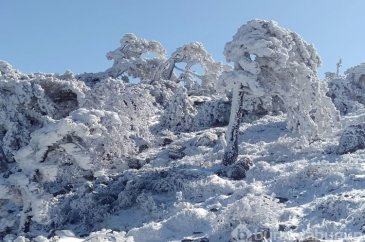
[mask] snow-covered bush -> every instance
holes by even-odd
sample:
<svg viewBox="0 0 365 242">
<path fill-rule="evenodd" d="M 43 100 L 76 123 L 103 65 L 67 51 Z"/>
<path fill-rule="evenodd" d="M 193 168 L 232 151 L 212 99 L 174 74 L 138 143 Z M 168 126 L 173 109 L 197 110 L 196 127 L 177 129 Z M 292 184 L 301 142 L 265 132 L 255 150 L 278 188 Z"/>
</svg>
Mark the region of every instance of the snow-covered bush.
<svg viewBox="0 0 365 242">
<path fill-rule="evenodd" d="M 151 120 L 157 111 L 154 104 L 155 100 L 150 94 L 148 88 L 150 88 L 143 84 L 126 84 L 116 79 L 107 78 L 96 83 L 85 95 L 84 103 L 81 106 L 88 109 L 95 109 L 113 112 L 118 116 L 120 128 L 117 136 L 121 136 L 110 142 L 115 142 L 114 150 L 119 145 L 120 154 L 125 153 L 126 155 L 137 151 L 139 146 L 144 145 L 149 145 L 152 137 L 150 131 Z M 129 148 L 123 148 L 123 146 L 129 146 Z M 133 149 L 134 145 L 137 149 Z"/>
<path fill-rule="evenodd" d="M 230 112 L 229 113 L 230 107 L 230 102 L 224 97 L 215 95 L 213 96 L 190 96 L 189 98 L 193 103 L 193 105 L 196 110 L 196 114 L 194 118 L 194 124 L 195 130 L 199 130 L 211 127 L 224 126 L 228 124 Z"/>
<path fill-rule="evenodd" d="M 196 176 L 192 175 L 185 175 L 178 170 L 171 170 L 154 168 L 141 171 L 132 169 L 121 172 L 117 175 L 107 174 L 101 174 L 95 175 L 92 181 L 80 184 L 79 187 L 74 187 L 71 192 L 64 196 L 57 196 L 52 200 L 57 206 L 50 207 L 50 213 L 54 223 L 54 228 L 63 228 L 65 224 L 77 224 L 87 229 L 100 229 L 99 224 L 103 219 L 117 210 L 130 208 L 136 206 L 152 216 L 162 214 L 163 204 L 154 202 L 153 196 L 158 195 L 158 196 L 165 195 L 167 196 L 175 194 L 175 192 L 184 190 L 184 186 Z M 79 184 L 74 181 L 75 186 Z"/>
<path fill-rule="evenodd" d="M 19 205 L 22 209 L 22 215 L 19 223 L 19 227 L 26 232 L 31 220 L 41 224 L 48 223 L 48 207 L 52 200 L 51 194 L 57 196 L 64 187 L 69 183 L 75 186 L 75 182 L 80 178 L 76 177 L 72 178 L 72 175 L 84 176 L 97 171 L 104 168 L 117 158 L 121 158 L 130 152 L 128 144 L 122 141 L 129 140 L 123 124 L 119 118 L 118 114 L 113 112 L 96 110 L 78 109 L 70 114 L 70 116 L 60 120 L 54 121 L 35 131 L 31 134 L 31 138 L 28 145 L 20 149 L 15 155 L 15 159 L 18 171 L 10 175 L 5 185 L 7 189 L 11 189 L 14 196 L 7 198 L 16 201 L 22 201 Z M 75 169 L 80 171 L 74 173 Z"/>
<path fill-rule="evenodd" d="M 160 121 L 160 125 L 165 128 L 175 131 L 181 132 L 185 132 L 193 129 L 193 125 L 194 117 L 196 114 L 196 110 L 193 106 L 193 104 L 189 98 L 186 89 L 183 87 L 176 88 L 175 94 L 169 102 L 167 107 L 164 111 L 161 117 Z"/>
<path fill-rule="evenodd" d="M 248 95 L 243 97 L 242 110 L 243 108 L 242 114 L 241 121 L 246 122 L 251 122 L 261 118 L 266 115 L 277 115 L 285 111 L 284 105 L 283 101 L 279 97 L 275 95 L 271 96 L 270 95 L 266 96 L 254 97 Z"/>
<path fill-rule="evenodd" d="M 0 82 L 0 94 L 1 96 L 0 100 L 1 104 L 0 108 L 1 130 L 1 146 L 3 157 L 7 162 L 11 162 L 16 151 L 27 144 L 29 141 L 30 133 L 47 123 L 47 119 L 43 114 L 50 113 L 51 106 L 47 102 L 42 88 L 38 85 L 25 80 L 20 80 L 2 79 Z"/>
<path fill-rule="evenodd" d="M 171 99 L 172 99 L 175 94 L 176 89 L 179 88 L 179 84 L 171 81 L 169 80 L 165 80 L 161 79 L 161 80 L 155 82 L 149 83 L 151 84 L 145 86 L 146 88 L 154 98 L 156 103 L 157 104 L 163 108 L 161 109 L 166 109 L 169 104 Z"/>
<path fill-rule="evenodd" d="M 79 102 L 83 99 L 86 86 L 81 82 L 72 79 L 68 79 L 64 76 L 58 76 L 42 74 L 23 75 L 18 71 L 14 70 L 9 64 L 5 65 L 3 61 L 4 69 L 0 78 L 0 111 L 1 129 L 0 140 L 2 152 L 5 159 L 9 161 L 13 160 L 13 156 L 16 151 L 28 144 L 31 133 L 47 124 L 52 119 L 59 119 L 67 116 L 72 111 L 78 108 Z"/>
<path fill-rule="evenodd" d="M 174 95 L 161 116 L 158 130 L 163 129 L 167 129 L 178 132 L 186 132 L 197 131 L 213 127 L 228 125 L 229 116 L 230 102 L 224 97 L 216 95 L 217 96 L 188 96 L 186 90 L 180 87 L 176 91 Z"/>
<path fill-rule="evenodd" d="M 100 231 L 94 232 L 90 234 L 86 241 L 95 242 L 113 241 L 122 242 L 135 242 L 135 240 L 133 238 L 133 237 L 128 236 L 127 237 L 125 232 L 118 232 L 110 230 L 104 229 L 103 229 Z"/>
<path fill-rule="evenodd" d="M 80 105 L 85 97 L 85 93 L 88 89 L 84 82 L 75 80 L 75 79 L 72 73 L 67 71 L 62 75 L 54 75 L 39 73 L 33 74 L 31 77 L 41 86 L 44 91 L 46 100 L 52 107 L 50 115 L 54 119 L 60 119 L 66 117 L 73 111 L 77 109 Z"/>
<path fill-rule="evenodd" d="M 238 154 L 237 147 L 238 128 L 243 111 L 242 104 L 245 95 L 257 97 L 275 95 L 281 99 L 287 113 L 287 125 L 290 130 L 297 131 L 305 140 L 310 141 L 316 140 L 332 133 L 333 128 L 338 127 L 338 114 L 331 100 L 325 95 L 327 88 L 325 84 L 321 82 L 317 76 L 317 69 L 320 63 L 320 59 L 313 46 L 308 44 L 297 34 L 278 26 L 275 21 L 253 20 L 240 28 L 231 41 L 226 44 L 224 53 L 228 62 L 234 62 L 234 69 L 223 73 L 220 86 L 233 90 L 231 117 L 227 133 L 227 147 L 223 161 L 226 164 L 232 164 L 236 159 Z"/>
<path fill-rule="evenodd" d="M 0 222 L 0 233 L 12 231 L 28 232 L 31 227 L 49 223 L 49 208 L 55 208 L 54 197 L 67 194 L 73 189 L 77 189 L 82 182 L 93 177 L 98 170 L 117 165 L 122 169 L 127 169 L 125 158 L 139 152 L 140 147 L 145 147 L 151 145 L 150 123 L 155 111 L 154 98 L 149 94 L 149 90 L 141 84 L 137 85 L 125 84 L 119 80 L 105 77 L 87 87 L 83 81 L 76 80 L 72 73 L 68 72 L 62 75 L 44 74 L 40 73 L 25 75 L 15 70 L 7 63 L 1 61 L 0 92 L 0 113 L 1 127 L 0 142 L 1 174 L 8 179 L 1 184 L 2 190 L 0 196 L 3 206 L 0 210 L 3 218 Z"/>
<path fill-rule="evenodd" d="M 0 60 L 0 75 L 1 79 L 21 79 L 19 78 L 25 79 L 27 78 L 26 75 L 24 75 L 17 70 L 12 67 L 8 62 Z"/>
<path fill-rule="evenodd" d="M 346 74 L 349 81 L 360 88 L 363 89 L 365 88 L 365 63 L 363 63 L 361 64 L 356 66 L 348 69 L 348 70 L 345 71 L 345 75 Z"/>
<path fill-rule="evenodd" d="M 42 74 L 25 75 L 15 70 L 7 63 L 1 61 L 0 91 L 1 101 L 0 108 L 1 130 L 1 152 L 2 175 L 8 179 L 2 185 L 6 192 L 0 194 L 4 206 L 1 210 L 3 217 L 0 228 L 0 233 L 17 228 L 21 231 L 28 231 L 31 219 L 38 223 L 48 223 L 48 204 L 50 196 L 43 190 L 42 183 L 54 180 L 57 173 L 57 167 L 52 164 L 40 164 L 47 149 L 47 145 L 56 137 L 44 137 L 40 147 L 31 148 L 35 134 L 38 130 L 45 129 L 61 118 L 68 116 L 70 112 L 77 109 L 86 87 L 83 83 L 72 79 L 72 75 L 65 74 L 61 76 Z M 27 151 L 29 155 L 24 155 Z"/>
<path fill-rule="evenodd" d="M 255 194 L 247 194 L 247 197 L 240 199 L 233 203 L 229 205 L 224 213 L 223 217 L 229 220 L 225 223 L 232 225 L 235 229 L 233 232 L 233 238 L 234 236 L 239 241 L 237 236 L 234 235 L 239 231 L 244 232 L 247 238 L 256 232 L 261 231 L 265 229 L 271 229 L 276 230 L 277 225 L 279 221 L 279 217 L 277 211 L 282 208 L 282 205 L 276 202 L 275 199 L 271 199 L 266 197 L 254 195 Z M 246 239 L 245 237 L 240 239 Z"/>
</svg>

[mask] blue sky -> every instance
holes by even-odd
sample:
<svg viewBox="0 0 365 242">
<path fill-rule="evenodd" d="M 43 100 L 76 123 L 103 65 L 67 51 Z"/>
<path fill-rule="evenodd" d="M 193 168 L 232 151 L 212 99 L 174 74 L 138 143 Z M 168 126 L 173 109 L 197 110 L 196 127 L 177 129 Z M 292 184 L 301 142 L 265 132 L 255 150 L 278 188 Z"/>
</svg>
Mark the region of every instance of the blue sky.
<svg viewBox="0 0 365 242">
<path fill-rule="evenodd" d="M 365 62 L 365 33 L 364 29 L 365 19 L 365 0 L 309 0 L 303 1 L 275 0 L 186 0 L 182 1 L 172 0 L 71 0 L 67 1 L 55 0 L 0 0 L 0 59 L 8 61 L 15 67 L 24 72 L 55 72 L 62 73 L 68 68 L 75 73 L 103 71 L 113 64 L 105 58 L 105 53 L 119 47 L 119 39 L 126 33 L 133 32 L 138 36 L 159 41 L 165 46 L 170 53 L 183 44 L 195 41 L 201 41 L 216 60 L 224 61 L 223 50 L 225 43 L 231 40 L 232 36 L 241 25 L 254 18 L 277 20 L 280 25 L 298 33 L 308 42 L 314 44 L 323 61 L 320 73 L 327 71 L 335 71 L 335 65 L 339 58 L 343 59 L 343 71 L 349 67 Z"/>
</svg>

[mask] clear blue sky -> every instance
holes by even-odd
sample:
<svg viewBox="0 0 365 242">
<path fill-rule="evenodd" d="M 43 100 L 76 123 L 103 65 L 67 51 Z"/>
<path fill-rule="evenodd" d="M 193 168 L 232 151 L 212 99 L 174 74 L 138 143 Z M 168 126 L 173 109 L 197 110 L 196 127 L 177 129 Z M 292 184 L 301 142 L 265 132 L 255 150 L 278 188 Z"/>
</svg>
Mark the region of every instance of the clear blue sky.
<svg viewBox="0 0 365 242">
<path fill-rule="evenodd" d="M 215 59 L 222 61 L 224 44 L 231 39 L 239 26 L 254 18 L 277 20 L 280 25 L 298 33 L 308 42 L 315 45 L 323 61 L 320 72 L 335 71 L 335 65 L 339 58 L 343 59 L 343 69 L 365 62 L 365 13 L 365 0 L 304 0 L 300 1 L 292 0 L 185 0 L 67 0 L 0 0 L 0 59 L 8 61 L 15 67 L 24 72 L 55 72 L 62 73 L 68 68 L 75 73 L 103 71 L 112 65 L 105 57 L 106 52 L 113 50 L 119 46 L 119 40 L 124 33 L 132 32 L 141 37 L 160 41 L 170 53 L 183 44 L 195 41 L 201 41 Z"/>
</svg>

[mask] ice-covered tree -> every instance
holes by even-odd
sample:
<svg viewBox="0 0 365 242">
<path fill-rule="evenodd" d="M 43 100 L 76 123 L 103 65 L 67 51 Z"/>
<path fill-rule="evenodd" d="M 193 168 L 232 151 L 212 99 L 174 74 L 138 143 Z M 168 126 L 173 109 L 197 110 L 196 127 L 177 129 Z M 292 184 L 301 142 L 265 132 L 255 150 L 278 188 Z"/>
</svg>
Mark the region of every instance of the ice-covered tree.
<svg viewBox="0 0 365 242">
<path fill-rule="evenodd" d="M 356 66 L 352 67 L 345 71 L 346 76 L 349 82 L 350 82 L 355 86 L 362 89 L 365 89 L 365 63 L 363 63 Z"/>
<path fill-rule="evenodd" d="M 189 98 L 190 95 L 209 95 L 215 92 L 215 85 L 223 70 L 224 66 L 219 62 L 215 62 L 200 42 L 194 42 L 178 48 L 171 56 L 156 72 L 155 80 L 160 80 L 157 82 L 168 84 L 173 93 L 165 102 L 167 101 L 164 112 L 160 120 L 161 124 L 160 125 L 175 131 L 187 131 L 195 130 L 194 117 L 197 112 L 192 101 Z M 194 67 L 201 67 L 203 73 L 199 74 L 194 71 Z M 173 83 L 181 83 L 183 87 L 173 85 Z"/>
<path fill-rule="evenodd" d="M 214 91 L 214 86 L 223 70 L 223 64 L 214 60 L 201 43 L 197 42 L 189 43 L 178 48 L 165 63 L 158 72 L 159 78 L 169 80 L 182 81 L 187 89 L 192 92 L 200 91 L 196 89 L 201 89 L 202 92 L 210 93 Z M 199 66 L 203 71 L 203 73 L 199 74 L 193 71 L 195 66 Z M 182 73 L 178 76 L 175 76 L 174 71 L 179 71 Z M 185 68 L 181 68 L 177 65 L 181 63 L 185 65 Z"/>
<path fill-rule="evenodd" d="M 305 141 L 313 141 L 331 133 L 333 128 L 338 125 L 338 113 L 330 99 L 325 94 L 327 89 L 326 84 L 320 81 L 317 75 L 317 69 L 320 64 L 320 59 L 313 46 L 307 43 L 297 34 L 281 27 L 274 21 L 253 20 L 239 28 L 232 41 L 226 44 L 224 53 L 228 62 L 233 62 L 234 70 L 223 73 L 221 80 L 224 86 L 233 90 L 232 104 L 230 121 L 227 132 L 227 145 L 223 160 L 226 165 L 234 163 L 238 155 L 238 137 L 242 107 L 242 103 L 244 95 L 257 96 L 271 96 L 275 95 L 282 100 L 287 113 L 287 125 L 290 130 L 297 131 Z"/>
<path fill-rule="evenodd" d="M 148 41 L 142 38 L 139 38 L 133 34 L 129 33 L 124 35 L 120 42 L 121 46 L 115 50 L 107 53 L 107 58 L 114 61 L 113 66 L 105 72 L 110 76 L 115 78 L 119 77 L 125 80 L 128 80 L 128 76 L 135 78 L 139 78 L 142 80 L 149 79 L 147 80 L 152 80 L 156 70 L 166 59 L 166 52 L 162 45 L 158 42 L 154 41 Z"/>
<path fill-rule="evenodd" d="M 328 82 L 329 88 L 327 95 L 331 97 L 338 110 L 340 110 L 341 114 L 346 114 L 357 110 L 361 108 L 365 105 L 365 97 L 364 93 L 365 87 L 365 63 L 352 67 L 345 71 L 345 76 L 337 76 L 334 72 L 332 76 L 327 76 L 326 82 Z"/>
</svg>

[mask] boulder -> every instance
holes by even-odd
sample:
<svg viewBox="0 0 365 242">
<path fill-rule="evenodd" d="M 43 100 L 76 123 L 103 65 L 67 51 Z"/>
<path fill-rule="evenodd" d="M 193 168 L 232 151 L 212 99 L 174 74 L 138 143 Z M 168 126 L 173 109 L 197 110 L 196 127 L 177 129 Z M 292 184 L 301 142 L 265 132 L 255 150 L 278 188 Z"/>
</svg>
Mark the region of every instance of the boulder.
<svg viewBox="0 0 365 242">
<path fill-rule="evenodd" d="M 186 154 L 183 152 L 185 149 L 184 147 L 177 145 L 173 145 L 168 148 L 168 154 L 169 158 L 173 159 L 174 160 L 182 159 Z"/>
<path fill-rule="evenodd" d="M 347 128 L 346 128 L 341 137 L 339 142 L 338 151 L 339 154 L 351 153 L 356 151 L 360 149 L 364 149 L 365 147 L 365 123 L 361 124 L 355 125 L 352 125 Z"/>
<path fill-rule="evenodd" d="M 211 147 L 215 146 L 216 143 L 218 139 L 218 137 L 215 133 L 209 132 L 207 132 L 198 137 L 196 144 L 196 146 L 206 146 Z"/>
<path fill-rule="evenodd" d="M 254 242 L 261 242 L 268 241 L 269 238 L 270 240 L 270 231 L 267 229 L 266 229 L 262 231 L 251 235 L 247 240 L 247 241 Z"/>
<path fill-rule="evenodd" d="M 132 169 L 136 169 L 139 170 L 146 162 L 140 159 L 136 158 L 132 158 L 128 160 L 127 163 L 128 167 Z"/>
<path fill-rule="evenodd" d="M 234 180 L 240 180 L 246 177 L 246 171 L 248 171 L 253 164 L 252 160 L 246 157 L 245 158 L 240 160 L 228 168 L 228 177 L 229 177 Z"/>
</svg>

